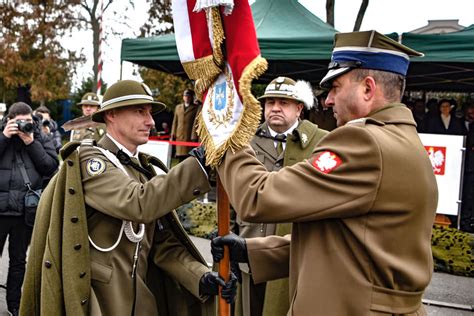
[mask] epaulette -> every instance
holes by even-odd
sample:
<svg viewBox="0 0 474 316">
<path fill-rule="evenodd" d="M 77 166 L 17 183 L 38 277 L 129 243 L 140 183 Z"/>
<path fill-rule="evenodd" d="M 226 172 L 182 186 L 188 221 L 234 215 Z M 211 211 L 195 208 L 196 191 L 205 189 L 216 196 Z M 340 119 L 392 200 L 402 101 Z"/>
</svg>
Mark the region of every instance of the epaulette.
<svg viewBox="0 0 474 316">
<path fill-rule="evenodd" d="M 362 126 L 366 124 L 366 122 L 367 118 L 357 118 L 359 119 L 355 119 L 350 121 L 345 124 L 347 125 L 353 125 Z"/>
<path fill-rule="evenodd" d="M 63 161 L 75 150 L 81 145 L 81 142 L 79 141 L 71 141 L 67 143 L 60 149 L 60 155 Z"/>
<path fill-rule="evenodd" d="M 365 118 L 360 118 L 352 120 L 346 123 L 346 125 L 359 126 L 364 126 L 370 124 L 382 126 L 386 124 L 383 122 L 370 117 L 363 117 Z"/>
<path fill-rule="evenodd" d="M 96 146 L 97 144 L 96 140 L 92 139 L 84 139 L 82 140 L 81 141 L 81 146 Z"/>
</svg>

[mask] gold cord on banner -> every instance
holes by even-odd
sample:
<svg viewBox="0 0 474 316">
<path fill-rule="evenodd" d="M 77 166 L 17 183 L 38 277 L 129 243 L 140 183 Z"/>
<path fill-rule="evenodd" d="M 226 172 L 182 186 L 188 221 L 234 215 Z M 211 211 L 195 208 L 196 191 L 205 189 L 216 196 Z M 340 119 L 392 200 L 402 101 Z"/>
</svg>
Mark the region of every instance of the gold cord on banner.
<svg viewBox="0 0 474 316">
<path fill-rule="evenodd" d="M 215 64 L 213 55 L 209 55 L 189 62 L 183 62 L 182 64 L 185 71 L 190 79 L 195 80 L 203 78 L 216 78 L 220 74 L 222 70 Z"/>
<path fill-rule="evenodd" d="M 197 131 L 202 143 L 206 149 L 206 163 L 213 167 L 217 167 L 225 153 L 229 148 L 234 152 L 240 149 L 249 143 L 260 123 L 261 113 L 261 107 L 259 101 L 251 94 L 251 84 L 252 80 L 258 77 L 266 71 L 268 65 L 266 60 L 260 56 L 258 56 L 246 66 L 239 81 L 239 90 L 244 108 L 238 123 L 231 136 L 226 141 L 226 142 L 217 148 L 216 147 L 208 130 L 203 120 L 202 113 L 198 116 Z"/>
</svg>

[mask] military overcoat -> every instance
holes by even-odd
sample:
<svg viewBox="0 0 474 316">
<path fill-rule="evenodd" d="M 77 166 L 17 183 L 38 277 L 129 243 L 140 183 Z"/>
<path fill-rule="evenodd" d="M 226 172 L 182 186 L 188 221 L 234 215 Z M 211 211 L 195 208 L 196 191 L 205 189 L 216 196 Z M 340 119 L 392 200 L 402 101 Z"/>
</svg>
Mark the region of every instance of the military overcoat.
<svg viewBox="0 0 474 316">
<path fill-rule="evenodd" d="M 192 102 L 189 106 L 185 107 L 183 103 L 176 106 L 171 131 L 171 135 L 175 140 L 179 141 L 190 142 L 192 137 L 193 133 L 195 118 L 200 107 Z M 176 146 L 176 155 L 179 156 L 187 155 L 189 151 L 193 147 L 183 146 Z"/>
<path fill-rule="evenodd" d="M 207 298 L 199 296 L 199 279 L 208 269 L 203 260 L 187 238 L 172 209 L 209 190 L 208 179 L 196 159 L 188 159 L 165 175 L 158 175 L 149 180 L 130 166 L 122 166 L 128 174 L 108 159 L 96 146 L 80 146 L 80 170 L 73 178 L 67 172 L 54 179 L 53 184 L 60 179 L 67 182 L 55 187 L 66 187 L 66 192 L 51 192 L 47 190 L 48 194 L 64 194 L 67 200 L 71 196 L 80 200 L 65 208 L 61 208 L 61 199 L 43 207 L 46 212 L 53 210 L 55 215 L 40 221 L 41 225 L 35 226 L 32 251 L 34 262 L 28 264 L 26 294 L 21 311 L 23 315 L 30 315 L 38 312 L 57 315 L 63 312 L 74 314 L 108 315 L 194 315 L 202 309 L 193 296 L 203 301 Z M 137 245 L 121 235 L 122 219 L 145 224 L 145 235 L 139 246 L 136 274 L 132 279 L 134 256 Z M 118 150 L 117 146 L 106 136 L 99 145 L 115 154 Z M 141 164 L 150 170 L 150 156 L 139 155 Z M 61 226 L 51 226 L 52 220 L 70 227 L 61 234 Z M 82 187 L 77 187 L 77 180 L 68 186 L 73 179 L 82 179 Z M 79 163 L 69 159 L 65 162 L 68 167 Z M 45 239 L 54 236 L 53 232 L 60 235 L 45 244 Z M 114 248 L 109 251 L 99 250 L 92 242 L 100 248 Z M 65 245 L 63 249 L 53 246 L 58 243 Z M 62 257 L 57 257 L 58 253 L 70 254 Z M 138 226 L 134 223 L 134 230 L 138 233 Z M 88 231 L 77 230 L 82 227 Z M 180 301 L 184 294 L 186 299 Z"/>
<path fill-rule="evenodd" d="M 231 202 L 244 220 L 252 222 L 293 222 L 291 237 L 271 237 L 248 239 L 247 245 L 252 277 L 256 283 L 289 276 L 290 308 L 287 315 L 340 315 L 425 314 L 421 302 L 423 291 L 429 283 L 433 271 L 430 238 L 437 202 L 437 185 L 427 153 L 418 136 L 411 112 L 403 104 L 391 104 L 369 114 L 367 118 L 358 119 L 334 130 L 322 139 L 310 159 L 282 169 L 278 172 L 268 172 L 254 156 L 249 148 L 234 153 L 228 151 L 218 171 Z"/>
</svg>

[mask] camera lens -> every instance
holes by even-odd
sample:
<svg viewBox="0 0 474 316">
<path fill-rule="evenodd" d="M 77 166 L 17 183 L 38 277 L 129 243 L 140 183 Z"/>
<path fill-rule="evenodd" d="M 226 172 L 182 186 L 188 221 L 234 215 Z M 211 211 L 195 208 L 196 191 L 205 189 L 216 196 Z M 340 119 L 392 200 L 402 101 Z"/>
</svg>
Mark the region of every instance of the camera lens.
<svg viewBox="0 0 474 316">
<path fill-rule="evenodd" d="M 26 120 L 18 120 L 16 121 L 19 130 L 25 133 L 31 133 L 34 131 L 34 127 L 33 123 L 25 121 Z"/>
</svg>

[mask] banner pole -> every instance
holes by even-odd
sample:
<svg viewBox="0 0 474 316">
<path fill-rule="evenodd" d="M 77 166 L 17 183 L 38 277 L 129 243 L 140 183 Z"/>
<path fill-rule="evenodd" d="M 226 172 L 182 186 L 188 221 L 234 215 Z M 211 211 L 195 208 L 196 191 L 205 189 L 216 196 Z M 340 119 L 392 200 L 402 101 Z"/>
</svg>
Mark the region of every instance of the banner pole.
<svg viewBox="0 0 474 316">
<path fill-rule="evenodd" d="M 219 236 L 223 236 L 229 234 L 230 224 L 230 205 L 228 196 L 222 184 L 219 176 L 217 174 L 217 210 L 218 228 L 218 232 Z M 224 255 L 223 259 L 219 263 L 219 275 L 227 282 L 230 278 L 230 258 L 228 245 L 224 247 Z M 218 316 L 230 316 L 230 305 L 219 295 L 218 312 Z"/>
</svg>

